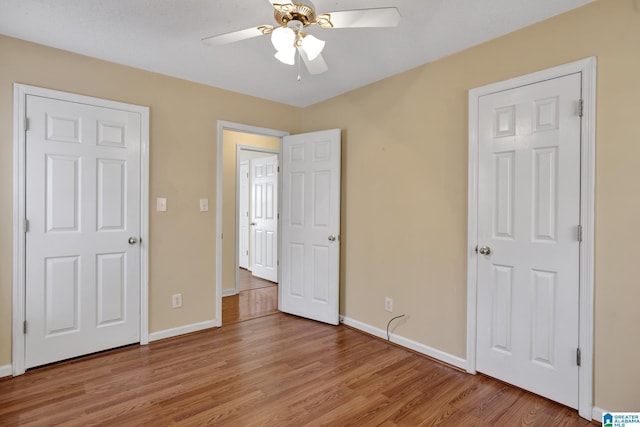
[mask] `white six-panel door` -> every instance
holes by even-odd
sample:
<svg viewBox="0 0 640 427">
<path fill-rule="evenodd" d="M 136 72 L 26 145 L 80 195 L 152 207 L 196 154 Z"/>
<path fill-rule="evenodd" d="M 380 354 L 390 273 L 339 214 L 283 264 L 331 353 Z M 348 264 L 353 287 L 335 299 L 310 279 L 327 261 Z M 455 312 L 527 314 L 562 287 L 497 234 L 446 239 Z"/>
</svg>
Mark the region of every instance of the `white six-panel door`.
<svg viewBox="0 0 640 427">
<path fill-rule="evenodd" d="M 252 247 L 251 270 L 253 275 L 273 282 L 278 282 L 278 217 L 278 155 L 250 160 L 251 170 L 251 184 L 252 188 L 251 195 L 251 221 Z"/>
<path fill-rule="evenodd" d="M 239 267 L 249 269 L 249 225 L 250 221 L 249 210 L 250 193 L 249 182 L 249 161 L 245 161 L 240 163 L 238 170 L 238 227 L 239 231 L 238 244 L 238 263 Z"/>
<path fill-rule="evenodd" d="M 339 324 L 340 191 L 341 139 L 339 129 L 283 137 L 282 154 L 283 158 L 282 171 L 283 186 L 282 203 L 282 263 L 280 297 L 280 309 L 284 312 L 336 325 Z"/>
<path fill-rule="evenodd" d="M 479 124 L 478 263 L 477 306 L 477 370 L 575 408 L 578 404 L 578 371 L 576 352 L 578 347 L 579 269 L 579 251 L 578 228 L 580 220 L 580 118 L 578 114 L 578 101 L 581 97 L 581 75 L 574 74 L 539 83 L 481 97 L 479 101 Z"/>
<path fill-rule="evenodd" d="M 26 216 L 30 224 L 26 237 L 26 312 L 27 328 L 25 354 L 26 368 L 140 341 L 140 237 L 140 166 L 141 116 L 136 113 L 28 95 L 26 100 L 29 129 L 26 136 Z"/>
</svg>

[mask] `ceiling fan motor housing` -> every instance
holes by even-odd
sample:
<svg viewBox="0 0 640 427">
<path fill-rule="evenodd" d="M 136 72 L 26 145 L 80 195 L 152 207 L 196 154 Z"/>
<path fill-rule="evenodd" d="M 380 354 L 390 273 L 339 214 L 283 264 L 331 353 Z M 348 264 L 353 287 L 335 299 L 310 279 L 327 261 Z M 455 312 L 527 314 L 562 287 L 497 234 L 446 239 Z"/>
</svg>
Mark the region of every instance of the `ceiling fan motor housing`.
<svg viewBox="0 0 640 427">
<path fill-rule="evenodd" d="M 291 21 L 299 21 L 305 27 L 316 22 L 316 14 L 313 7 L 305 4 L 293 3 L 295 4 L 280 5 L 288 7 L 276 7 L 274 14 L 275 20 L 282 25 L 285 26 Z"/>
</svg>

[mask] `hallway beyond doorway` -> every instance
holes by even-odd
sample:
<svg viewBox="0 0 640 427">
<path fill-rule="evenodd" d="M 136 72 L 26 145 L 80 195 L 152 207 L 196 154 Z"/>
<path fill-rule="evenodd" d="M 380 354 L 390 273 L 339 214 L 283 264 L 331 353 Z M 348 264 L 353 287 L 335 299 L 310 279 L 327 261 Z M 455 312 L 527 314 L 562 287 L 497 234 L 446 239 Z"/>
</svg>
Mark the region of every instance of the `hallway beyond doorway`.
<svg viewBox="0 0 640 427">
<path fill-rule="evenodd" d="M 226 325 L 255 318 L 278 313 L 278 287 L 276 283 L 252 276 L 251 272 L 242 268 L 238 268 L 238 294 L 222 297 L 222 324 Z"/>
</svg>

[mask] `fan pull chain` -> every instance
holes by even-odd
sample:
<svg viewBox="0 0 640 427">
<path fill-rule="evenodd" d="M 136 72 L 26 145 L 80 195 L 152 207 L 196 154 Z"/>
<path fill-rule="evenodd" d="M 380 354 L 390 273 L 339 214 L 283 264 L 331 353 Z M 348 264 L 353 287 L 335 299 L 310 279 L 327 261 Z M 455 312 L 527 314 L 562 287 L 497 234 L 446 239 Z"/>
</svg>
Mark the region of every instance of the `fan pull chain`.
<svg viewBox="0 0 640 427">
<path fill-rule="evenodd" d="M 297 50 L 298 62 L 297 60 L 298 70 L 297 81 L 300 82 L 301 80 L 301 75 L 300 71 L 301 65 L 301 57 L 300 52 L 301 51 Z"/>
</svg>

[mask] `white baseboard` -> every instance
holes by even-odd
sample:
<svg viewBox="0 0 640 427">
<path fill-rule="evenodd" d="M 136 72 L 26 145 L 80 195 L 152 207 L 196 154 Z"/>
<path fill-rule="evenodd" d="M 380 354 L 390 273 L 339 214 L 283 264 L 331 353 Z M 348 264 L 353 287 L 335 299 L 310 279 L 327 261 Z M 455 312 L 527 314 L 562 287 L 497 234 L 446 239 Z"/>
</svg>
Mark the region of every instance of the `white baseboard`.
<svg viewBox="0 0 640 427">
<path fill-rule="evenodd" d="M 151 333 L 149 336 L 149 342 L 155 341 L 198 331 L 216 327 L 218 326 L 217 319 L 206 321 L 192 324 L 179 327 L 156 332 Z"/>
<path fill-rule="evenodd" d="M 222 292 L 222 297 L 230 296 L 238 294 L 238 293 L 235 288 L 231 288 L 227 289 L 223 289 Z"/>
<path fill-rule="evenodd" d="M 592 414 L 592 420 L 599 422 L 602 422 L 602 415 L 605 413 L 610 412 L 598 407 L 593 407 Z"/>
<path fill-rule="evenodd" d="M 12 366 L 13 365 L 10 364 L 6 365 L 0 366 L 0 378 L 1 378 L 13 375 Z"/>
<path fill-rule="evenodd" d="M 465 359 L 450 354 L 395 334 L 390 334 L 390 341 L 394 343 L 430 357 L 448 364 L 457 367 L 466 371 L 467 367 L 467 363 Z M 346 325 L 381 338 L 386 339 L 386 331 L 347 317 L 341 316 L 341 322 Z"/>
</svg>

